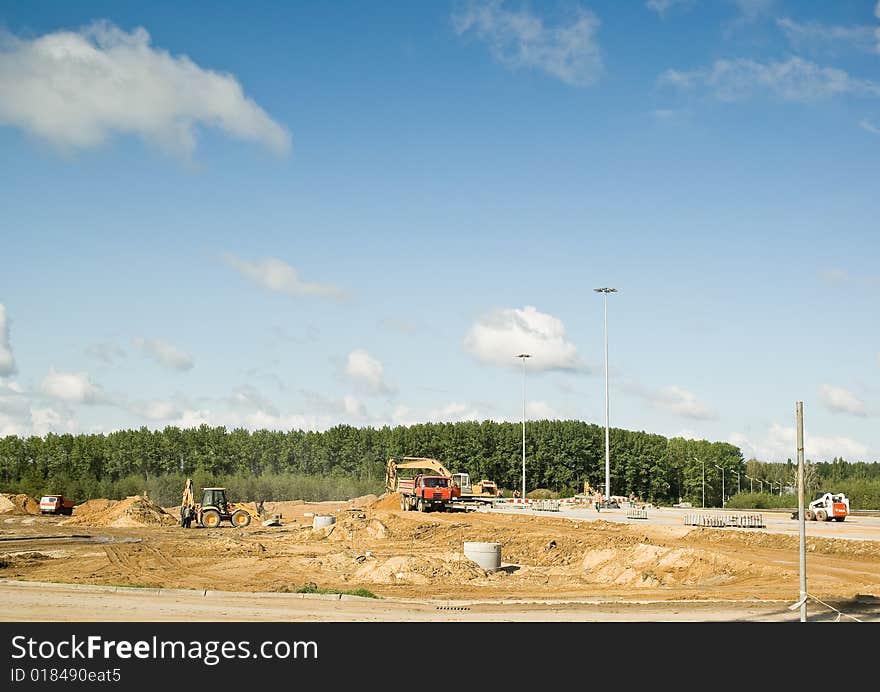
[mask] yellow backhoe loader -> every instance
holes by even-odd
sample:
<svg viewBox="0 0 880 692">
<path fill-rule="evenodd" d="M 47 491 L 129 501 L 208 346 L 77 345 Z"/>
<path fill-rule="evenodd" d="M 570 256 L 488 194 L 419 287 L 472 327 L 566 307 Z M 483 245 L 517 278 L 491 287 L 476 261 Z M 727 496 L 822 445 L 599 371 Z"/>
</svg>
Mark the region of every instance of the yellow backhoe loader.
<svg viewBox="0 0 880 692">
<path fill-rule="evenodd" d="M 262 503 L 257 504 L 252 508 L 244 503 L 231 503 L 227 500 L 225 488 L 219 487 L 203 488 L 201 503 L 196 503 L 191 479 L 187 479 L 183 493 L 180 511 L 180 527 L 189 528 L 194 522 L 203 528 L 214 528 L 219 526 L 222 521 L 229 520 L 233 527 L 247 527 L 253 518 L 259 518 L 262 514 Z"/>
</svg>

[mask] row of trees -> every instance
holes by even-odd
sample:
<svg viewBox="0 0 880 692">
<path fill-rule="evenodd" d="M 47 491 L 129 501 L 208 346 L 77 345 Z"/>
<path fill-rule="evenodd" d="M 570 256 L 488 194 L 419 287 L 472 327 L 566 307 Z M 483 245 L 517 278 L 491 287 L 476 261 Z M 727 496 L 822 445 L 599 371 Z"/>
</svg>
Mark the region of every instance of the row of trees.
<svg viewBox="0 0 880 692">
<path fill-rule="evenodd" d="M 450 470 L 469 472 L 474 479 L 490 478 L 509 490 L 520 486 L 522 469 L 521 427 L 516 423 L 464 422 L 376 428 L 341 425 L 322 431 L 255 431 L 209 427 L 124 430 L 107 434 L 56 435 L 0 438 L 0 484 L 6 491 L 26 486 L 46 488 L 43 492 L 61 492 L 60 483 L 76 480 L 79 488 L 102 487 L 125 478 L 142 478 L 145 484 L 161 476 L 252 477 L 285 474 L 313 477 L 354 478 L 381 489 L 386 461 L 391 456 L 423 456 L 439 458 Z M 700 502 L 705 487 L 707 505 L 721 505 L 720 466 L 727 477 L 726 495 L 731 495 L 737 473 L 744 484 L 746 475 L 784 482 L 791 478 L 791 464 L 745 463 L 740 448 L 728 443 L 689 440 L 615 428 L 611 430 L 611 486 L 614 494 L 633 494 L 655 503 Z M 526 445 L 527 488 L 544 488 L 564 494 L 581 492 L 586 481 L 594 488 L 604 485 L 605 469 L 604 427 L 577 421 L 542 421 L 528 423 Z M 851 464 L 838 459 L 811 467 L 819 477 L 880 479 L 880 464 Z"/>
</svg>

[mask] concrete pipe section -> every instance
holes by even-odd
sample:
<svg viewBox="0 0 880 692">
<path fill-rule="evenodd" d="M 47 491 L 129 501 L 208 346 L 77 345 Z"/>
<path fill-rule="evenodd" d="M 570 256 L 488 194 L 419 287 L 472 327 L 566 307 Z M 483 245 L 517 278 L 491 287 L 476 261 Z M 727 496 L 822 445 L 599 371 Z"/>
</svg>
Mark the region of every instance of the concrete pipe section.
<svg viewBox="0 0 880 692">
<path fill-rule="evenodd" d="M 319 515 L 317 514 L 313 516 L 313 528 L 317 529 L 320 528 L 325 528 L 334 525 L 336 522 L 336 517 L 333 515 Z"/>
<path fill-rule="evenodd" d="M 491 572 L 497 571 L 501 566 L 501 543 L 483 542 L 464 542 L 463 547 L 464 555 L 484 569 Z"/>
</svg>

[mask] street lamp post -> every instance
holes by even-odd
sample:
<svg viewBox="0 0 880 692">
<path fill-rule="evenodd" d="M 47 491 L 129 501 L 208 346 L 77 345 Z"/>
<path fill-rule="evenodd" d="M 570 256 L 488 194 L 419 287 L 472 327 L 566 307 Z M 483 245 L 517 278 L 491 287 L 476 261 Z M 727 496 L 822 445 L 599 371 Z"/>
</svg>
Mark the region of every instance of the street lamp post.
<svg viewBox="0 0 880 692">
<path fill-rule="evenodd" d="M 747 474 L 743 474 L 750 480 L 750 493 L 753 493 L 753 483 L 755 479 Z"/>
<path fill-rule="evenodd" d="M 526 408 L 525 399 L 525 365 L 526 359 L 531 357 L 531 354 L 521 353 L 514 357 L 522 359 L 523 373 L 522 385 L 523 399 L 522 432 L 522 493 L 521 497 L 525 502 L 526 490 L 526 466 L 525 435 Z"/>
<path fill-rule="evenodd" d="M 715 464 L 712 465 L 722 471 L 722 497 L 721 495 L 722 503 L 722 508 L 726 507 L 725 506 L 725 493 L 724 472 L 724 468 Z"/>
<path fill-rule="evenodd" d="M 610 446 L 609 423 L 609 394 L 608 349 L 607 324 L 607 295 L 618 291 L 614 288 L 604 287 L 594 289 L 594 291 L 603 294 L 604 310 L 604 334 L 605 368 L 605 427 L 606 479 L 605 486 L 606 500 L 610 500 L 611 495 L 610 474 Z"/>
</svg>

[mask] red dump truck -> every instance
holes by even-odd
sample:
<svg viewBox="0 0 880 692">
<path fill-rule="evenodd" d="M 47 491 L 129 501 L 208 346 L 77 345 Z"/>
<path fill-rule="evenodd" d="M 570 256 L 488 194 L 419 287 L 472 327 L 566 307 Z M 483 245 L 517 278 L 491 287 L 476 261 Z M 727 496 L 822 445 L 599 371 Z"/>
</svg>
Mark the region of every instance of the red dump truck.
<svg viewBox="0 0 880 692">
<path fill-rule="evenodd" d="M 40 514 L 61 514 L 68 515 L 72 514 L 73 509 L 75 505 L 74 501 L 66 499 L 61 495 L 43 495 L 40 500 Z"/>
<path fill-rule="evenodd" d="M 401 509 L 405 511 L 417 510 L 423 512 L 435 510 L 444 511 L 447 507 L 456 497 L 450 478 L 444 476 L 421 474 L 412 479 L 400 479 L 398 483 L 398 491 L 401 496 Z"/>
<path fill-rule="evenodd" d="M 406 511 L 417 510 L 423 512 L 434 510 L 444 511 L 454 501 L 459 497 L 460 489 L 453 485 L 451 475 L 445 467 L 434 459 L 410 457 L 396 458 L 392 457 L 388 462 L 386 470 L 386 491 L 390 493 L 399 493 L 401 510 Z M 419 473 L 409 478 L 401 477 L 401 471 L 415 472 L 429 470 L 434 473 Z"/>
</svg>

